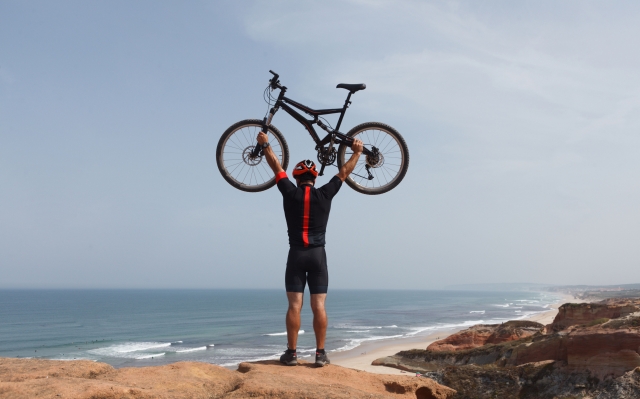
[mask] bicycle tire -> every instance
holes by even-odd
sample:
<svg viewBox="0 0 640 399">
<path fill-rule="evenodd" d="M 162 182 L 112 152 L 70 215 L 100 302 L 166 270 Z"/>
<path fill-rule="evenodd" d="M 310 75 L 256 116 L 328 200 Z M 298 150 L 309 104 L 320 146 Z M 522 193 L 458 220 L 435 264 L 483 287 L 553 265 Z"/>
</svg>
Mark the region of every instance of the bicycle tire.
<svg viewBox="0 0 640 399">
<path fill-rule="evenodd" d="M 274 175 L 263 156 L 258 161 L 249 159 L 245 156 L 256 144 L 255 138 L 262 129 L 262 121 L 258 119 L 246 119 L 238 122 L 230 126 L 222 135 L 219 140 L 216 151 L 216 159 L 218 168 L 223 178 L 234 187 L 240 190 L 248 192 L 258 192 L 266 190 L 272 187 L 276 184 Z M 269 140 L 273 150 L 279 156 L 281 165 L 284 170 L 288 167 L 289 151 L 287 143 L 281 132 L 271 124 L 268 129 Z M 239 173 L 237 168 L 241 168 Z"/>
<path fill-rule="evenodd" d="M 386 159 L 393 162 L 399 161 L 397 168 L 390 162 L 386 164 L 395 168 L 384 168 L 385 159 L 382 164 L 371 165 L 365 155 L 361 156 L 354 170 L 345 181 L 351 188 L 358 192 L 369 195 L 376 195 L 385 193 L 396 187 L 405 177 L 409 164 L 409 153 L 407 145 L 404 139 L 397 130 L 390 126 L 379 122 L 366 122 L 356 126 L 347 133 L 347 137 L 355 137 L 361 134 L 360 138 L 368 149 L 370 145 L 382 145 L 381 152 Z M 386 182 L 377 187 L 373 183 L 369 185 L 369 180 L 358 176 L 358 173 L 366 173 L 365 164 L 369 164 L 375 179 L 382 177 Z M 338 169 L 345 164 L 346 153 L 351 149 L 342 143 L 338 150 Z M 384 156 L 385 146 L 393 146 Z M 379 131 L 378 137 L 374 133 L 368 134 L 369 131 Z"/>
</svg>

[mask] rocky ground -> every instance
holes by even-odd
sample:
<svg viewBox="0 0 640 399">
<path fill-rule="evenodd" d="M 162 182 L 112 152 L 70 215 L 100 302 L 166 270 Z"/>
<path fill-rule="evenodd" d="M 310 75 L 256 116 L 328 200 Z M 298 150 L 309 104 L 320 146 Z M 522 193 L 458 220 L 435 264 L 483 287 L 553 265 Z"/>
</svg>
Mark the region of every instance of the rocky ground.
<svg viewBox="0 0 640 399">
<path fill-rule="evenodd" d="M 240 398 L 322 399 L 329 398 L 390 398 L 445 399 L 454 397 L 455 390 L 443 386 L 426 377 L 381 375 L 354 370 L 332 365 L 321 368 L 303 363 L 295 367 L 285 367 L 274 361 L 251 363 L 241 363 L 236 371 L 205 363 L 183 362 L 155 367 L 129 368 L 115 369 L 107 364 L 88 361 L 60 361 L 0 358 L 0 398 L 22 399 L 43 398 L 121 399 Z"/>
<path fill-rule="evenodd" d="M 595 303 L 567 304 L 562 306 L 552 324 L 545 326 L 519 322 L 510 322 L 499 325 L 476 326 L 435 342 L 426 349 L 401 352 L 393 356 L 377 359 L 374 364 L 395 367 L 403 370 L 420 372 L 457 391 L 454 398 L 550 398 L 619 398 L 640 398 L 640 299 L 616 298 Z"/>
</svg>

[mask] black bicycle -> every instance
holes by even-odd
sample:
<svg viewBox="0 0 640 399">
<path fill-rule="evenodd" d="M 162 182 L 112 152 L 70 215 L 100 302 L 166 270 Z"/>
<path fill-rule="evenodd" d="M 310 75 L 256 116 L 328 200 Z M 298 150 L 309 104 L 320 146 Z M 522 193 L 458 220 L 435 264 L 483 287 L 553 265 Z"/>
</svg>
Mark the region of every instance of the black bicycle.
<svg viewBox="0 0 640 399">
<path fill-rule="evenodd" d="M 338 169 L 349 159 L 352 153 L 350 148 L 355 138 L 362 140 L 364 144 L 363 154 L 346 182 L 353 189 L 361 193 L 373 195 L 388 192 L 399 184 L 406 174 L 409 163 L 409 154 L 405 139 L 393 128 L 380 122 L 369 122 L 358 125 L 345 134 L 339 131 L 345 112 L 351 103 L 350 98 L 355 92 L 366 89 L 366 84 L 338 84 L 336 88 L 343 88 L 350 91 L 342 108 L 315 110 L 284 96 L 288 88 L 280 84 L 279 75 L 272 71 L 273 76 L 264 92 L 264 98 L 270 108 L 264 119 L 248 119 L 235 123 L 225 131 L 219 141 L 216 153 L 217 165 L 224 179 L 237 189 L 250 192 L 257 192 L 265 190 L 275 185 L 275 177 L 263 157 L 261 146 L 256 143 L 257 134 L 261 131 L 267 132 L 272 149 L 278 157 L 284 170 L 287 169 L 289 158 L 288 146 L 283 134 L 271 122 L 276 112 L 281 108 L 303 125 L 316 143 L 317 158 L 321 166 L 319 174 L 321 177 L 326 166 L 337 164 Z M 336 127 L 332 128 L 322 115 L 340 114 Z M 314 124 L 326 131 L 327 135 L 321 140 L 314 128 Z M 299 109 L 314 119 L 307 119 L 291 107 Z M 270 93 L 276 89 L 281 91 L 275 99 Z"/>
</svg>

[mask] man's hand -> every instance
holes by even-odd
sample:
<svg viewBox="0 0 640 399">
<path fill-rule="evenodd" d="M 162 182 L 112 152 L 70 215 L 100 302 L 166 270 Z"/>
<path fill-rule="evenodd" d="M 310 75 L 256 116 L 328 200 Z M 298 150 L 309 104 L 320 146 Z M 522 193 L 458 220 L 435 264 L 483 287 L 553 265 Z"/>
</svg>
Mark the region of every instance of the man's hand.
<svg viewBox="0 0 640 399">
<path fill-rule="evenodd" d="M 276 175 L 283 171 L 280 163 L 277 157 L 270 146 L 268 146 L 262 150 L 265 158 L 266 158 L 268 164 L 272 170 Z M 257 137 L 257 142 L 261 145 L 268 142 L 268 136 L 264 132 L 260 132 Z"/>
<path fill-rule="evenodd" d="M 257 138 L 257 142 L 261 145 L 267 142 L 268 142 L 268 135 L 261 131 L 258 135 Z"/>
<path fill-rule="evenodd" d="M 347 180 L 346 179 L 353 171 L 361 154 L 363 150 L 363 143 L 360 139 L 355 139 L 351 147 L 353 153 L 351 157 L 341 168 L 339 172 L 336 176 L 343 181 Z"/>
<path fill-rule="evenodd" d="M 359 153 L 360 155 L 363 151 L 363 143 L 362 141 L 358 139 L 354 139 L 354 141 L 351 147 L 351 148 L 354 153 Z"/>
</svg>

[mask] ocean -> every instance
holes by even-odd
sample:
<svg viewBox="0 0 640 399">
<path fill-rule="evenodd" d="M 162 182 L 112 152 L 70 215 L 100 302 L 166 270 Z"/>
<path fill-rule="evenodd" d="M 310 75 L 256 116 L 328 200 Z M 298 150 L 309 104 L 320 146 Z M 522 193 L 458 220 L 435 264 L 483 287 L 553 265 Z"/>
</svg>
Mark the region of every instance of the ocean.
<svg viewBox="0 0 640 399">
<path fill-rule="evenodd" d="M 199 361 L 232 367 L 243 361 L 277 359 L 286 348 L 285 317 L 287 302 L 284 290 L 0 290 L 0 357 L 13 357 L 69 360 L 84 359 L 105 362 L 117 367 L 158 365 L 181 361 Z M 549 305 L 561 299 L 557 294 L 540 292 L 520 292 L 364 290 L 336 290 L 329 291 L 326 304 L 329 320 L 326 349 L 331 352 L 352 349 L 367 341 L 400 339 L 430 334 L 434 331 L 524 318 L 532 314 L 548 311 Z M 316 351 L 308 293 L 306 293 L 298 349 L 300 358 L 310 357 Z"/>
</svg>

